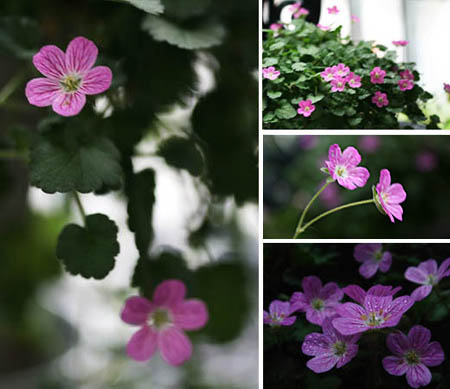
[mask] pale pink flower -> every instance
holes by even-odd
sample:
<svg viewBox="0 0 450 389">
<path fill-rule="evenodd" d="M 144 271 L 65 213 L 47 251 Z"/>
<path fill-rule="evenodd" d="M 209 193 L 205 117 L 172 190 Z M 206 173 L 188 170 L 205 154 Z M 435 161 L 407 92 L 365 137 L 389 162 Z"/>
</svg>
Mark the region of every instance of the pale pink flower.
<svg viewBox="0 0 450 389">
<path fill-rule="evenodd" d="M 383 84 L 384 82 L 384 78 L 386 75 L 386 71 L 383 70 L 378 66 L 374 68 L 373 69 L 370 74 L 371 78 L 371 83 L 376 84 Z"/>
<path fill-rule="evenodd" d="M 322 25 L 318 23 L 317 26 L 317 27 L 323 31 L 326 31 L 330 30 L 330 26 L 328 26 Z"/>
<path fill-rule="evenodd" d="M 338 144 L 334 144 L 330 146 L 328 159 L 325 164 L 332 178 L 338 182 L 342 186 L 350 190 L 365 186 L 370 174 L 366 168 L 358 166 L 361 161 L 361 157 L 357 150 L 353 147 L 348 147 L 342 152 Z"/>
<path fill-rule="evenodd" d="M 413 81 L 409 79 L 402 79 L 398 81 L 398 85 L 400 90 L 403 91 L 409 90 L 413 89 L 414 85 L 414 81 Z"/>
<path fill-rule="evenodd" d="M 325 70 L 320 73 L 321 77 L 326 81 L 330 81 L 333 80 L 335 72 L 334 71 L 332 67 L 327 67 Z"/>
<path fill-rule="evenodd" d="M 305 100 L 301 101 L 298 103 L 299 107 L 297 110 L 298 114 L 305 116 L 303 117 L 308 117 L 314 112 L 315 108 L 315 107 L 312 103 L 312 101 L 308 99 L 309 100 Z"/>
<path fill-rule="evenodd" d="M 402 221 L 403 208 L 400 203 L 404 202 L 407 196 L 405 191 L 402 185 L 398 183 L 391 184 L 391 176 L 389 170 L 383 168 L 380 173 L 380 178 L 379 182 L 376 186 L 376 192 L 377 194 L 375 199 L 390 219 L 393 224 L 395 222 L 394 218 Z"/>
<path fill-rule="evenodd" d="M 333 7 L 328 7 L 327 9 L 329 14 L 331 14 L 335 15 L 339 13 L 340 11 L 335 4 Z"/>
<path fill-rule="evenodd" d="M 280 30 L 283 26 L 282 24 L 278 23 L 274 23 L 270 25 L 270 29 L 274 31 L 276 31 Z"/>
<path fill-rule="evenodd" d="M 345 78 L 335 76 L 335 77 L 330 83 L 332 87 L 331 90 L 331 92 L 340 92 L 344 91 L 346 83 L 347 83 L 347 79 Z"/>
<path fill-rule="evenodd" d="M 352 22 L 357 23 L 361 22 L 360 21 L 360 18 L 359 17 L 355 15 L 351 15 L 351 18 Z"/>
<path fill-rule="evenodd" d="M 273 80 L 277 79 L 280 75 L 280 71 L 278 71 L 274 68 L 276 67 L 270 66 L 272 67 L 265 68 L 262 70 L 263 74 L 263 78 Z"/>
<path fill-rule="evenodd" d="M 386 92 L 384 93 L 377 91 L 374 96 L 373 96 L 371 101 L 376 105 L 378 106 L 376 107 L 382 108 L 383 106 L 387 106 L 389 103 Z"/>
<path fill-rule="evenodd" d="M 121 314 L 122 320 L 128 324 L 137 325 L 141 327 L 131 338 L 127 345 L 127 354 L 136 361 L 148 361 L 159 348 L 163 360 L 172 365 L 177 366 L 188 360 L 192 354 L 192 343 L 182 330 L 196 330 L 201 328 L 208 322 L 208 312 L 205 304 L 197 299 L 185 299 L 186 289 L 184 283 L 178 280 L 166 280 L 159 284 L 154 291 L 152 302 L 142 297 L 134 296 L 127 299 Z"/>
<path fill-rule="evenodd" d="M 406 70 L 399 72 L 401 79 L 413 80 L 415 79 L 414 75 L 410 70 L 406 69 Z"/>
<path fill-rule="evenodd" d="M 409 44 L 409 41 L 405 40 L 400 40 L 396 41 L 392 41 L 392 43 L 396 46 L 405 46 Z"/>
<path fill-rule="evenodd" d="M 357 88 L 361 87 L 361 77 L 357 75 L 352 72 L 351 71 L 347 77 L 347 79 L 348 85 L 352 88 Z"/>
<path fill-rule="evenodd" d="M 79 114 L 86 102 L 86 95 L 95 95 L 105 91 L 111 86 L 112 74 L 110 68 L 103 66 L 93 67 L 97 59 L 98 49 L 93 42 L 83 37 L 76 37 L 69 44 L 65 53 L 56 46 L 52 45 L 43 46 L 33 58 L 33 63 L 37 70 L 45 76 L 45 78 L 36 78 L 29 81 L 26 86 L 25 93 L 30 104 L 40 107 L 52 106 L 53 111 L 63 116 L 73 116 Z"/>
</svg>

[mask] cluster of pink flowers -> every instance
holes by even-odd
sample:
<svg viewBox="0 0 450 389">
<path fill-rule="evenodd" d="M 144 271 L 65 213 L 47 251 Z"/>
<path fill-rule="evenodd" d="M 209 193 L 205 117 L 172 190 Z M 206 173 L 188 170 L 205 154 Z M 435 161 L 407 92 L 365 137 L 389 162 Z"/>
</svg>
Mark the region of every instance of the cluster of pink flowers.
<svg viewBox="0 0 450 389">
<path fill-rule="evenodd" d="M 357 88 L 361 87 L 361 77 L 352 72 L 349 67 L 342 63 L 331 67 L 328 67 L 323 71 L 320 74 L 324 81 L 330 82 L 331 88 L 331 92 L 343 92 L 347 84 L 352 88 Z"/>
<path fill-rule="evenodd" d="M 280 71 L 278 71 L 274 68 L 276 67 L 270 66 L 272 67 L 265 68 L 264 67 L 262 71 L 263 75 L 263 78 L 271 80 L 273 80 L 277 79 L 280 75 Z"/>
<path fill-rule="evenodd" d="M 398 82 L 398 86 L 401 91 L 410 90 L 414 87 L 414 80 L 415 78 L 413 73 L 409 70 L 405 70 L 399 73 L 399 74 L 401 78 Z"/>
</svg>

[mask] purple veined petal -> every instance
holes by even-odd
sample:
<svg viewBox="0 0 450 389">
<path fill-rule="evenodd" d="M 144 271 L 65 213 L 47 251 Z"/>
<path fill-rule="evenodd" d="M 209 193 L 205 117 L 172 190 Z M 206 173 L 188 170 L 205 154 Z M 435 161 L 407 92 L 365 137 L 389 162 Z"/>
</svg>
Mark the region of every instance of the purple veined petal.
<svg viewBox="0 0 450 389">
<path fill-rule="evenodd" d="M 377 192 L 379 187 L 381 192 L 385 192 L 387 190 L 391 183 L 391 177 L 390 173 L 388 169 L 382 169 L 380 172 L 380 177 L 379 184 L 377 184 Z"/>
<path fill-rule="evenodd" d="M 392 295 L 382 296 L 374 295 L 370 294 L 366 294 L 366 296 L 364 300 L 364 306 L 368 312 L 379 312 L 381 309 L 384 313 L 391 305 L 392 299 Z"/>
<path fill-rule="evenodd" d="M 289 326 L 294 324 L 296 320 L 296 316 L 291 316 L 282 320 L 279 324 L 285 326 Z"/>
<path fill-rule="evenodd" d="M 55 80 L 59 80 L 66 74 L 65 57 L 64 52 L 56 46 L 52 45 L 48 45 L 41 48 L 39 52 L 33 56 L 33 63 L 37 70 L 45 76 Z"/>
<path fill-rule="evenodd" d="M 323 288 L 321 290 L 319 294 L 319 298 L 326 300 L 334 301 L 336 302 L 341 300 L 343 296 L 343 292 L 342 291 L 337 284 L 333 282 L 328 282 L 330 283 L 325 284 Z"/>
<path fill-rule="evenodd" d="M 447 259 L 443 261 L 439 267 L 437 274 L 438 276 L 438 280 L 442 280 L 441 279 L 450 275 L 450 273 L 448 270 L 450 266 L 450 258 L 447 258 Z"/>
<path fill-rule="evenodd" d="M 164 360 L 171 365 L 177 366 L 182 364 L 190 358 L 192 354 L 192 344 L 188 337 L 181 330 L 176 327 L 169 327 L 169 328 L 159 333 L 158 340 L 158 346 L 160 350 L 161 355 Z"/>
<path fill-rule="evenodd" d="M 315 357 L 309 360 L 306 364 L 307 367 L 316 373 L 322 373 L 331 370 L 336 364 L 338 358 L 331 354 L 329 355 L 323 355 Z"/>
<path fill-rule="evenodd" d="M 383 253 L 383 256 L 379 264 L 379 268 L 381 272 L 385 273 L 386 272 L 390 269 L 392 262 L 392 257 L 391 253 L 386 251 L 386 252 Z"/>
<path fill-rule="evenodd" d="M 420 301 L 427 297 L 431 292 L 432 290 L 432 286 L 430 285 L 424 285 L 417 288 L 412 292 L 411 297 L 416 301 Z"/>
<path fill-rule="evenodd" d="M 431 334 L 430 330 L 424 327 L 419 325 L 416 325 L 410 329 L 408 333 L 408 338 L 412 346 L 420 352 L 424 350 L 428 344 L 431 338 Z"/>
<path fill-rule="evenodd" d="M 329 161 L 335 166 L 338 162 L 342 155 L 340 147 L 338 144 L 334 144 L 330 146 L 328 156 Z"/>
<path fill-rule="evenodd" d="M 133 335 L 128 343 L 126 348 L 128 356 L 137 361 L 146 361 L 150 359 L 156 351 L 157 345 L 158 334 L 152 329 L 146 325 L 145 325 Z"/>
<path fill-rule="evenodd" d="M 403 358 L 394 356 L 390 356 L 383 358 L 382 363 L 383 366 L 386 371 L 390 374 L 396 376 L 401 376 L 405 374 L 408 369 L 408 365 L 404 362 Z"/>
<path fill-rule="evenodd" d="M 385 210 L 387 211 L 388 215 L 391 215 L 397 219 L 401 221 L 403 221 L 402 214 L 403 216 L 403 208 L 398 204 L 391 204 L 387 203 L 386 206 Z M 391 220 L 392 222 L 396 222 L 392 219 Z"/>
<path fill-rule="evenodd" d="M 26 86 L 25 90 L 25 94 L 27 98 L 29 103 L 36 106 L 41 107 L 51 106 L 54 100 L 61 91 L 60 87 L 57 81 L 53 79 L 47 78 L 36 78 L 29 81 Z"/>
<path fill-rule="evenodd" d="M 383 198 L 383 196 L 379 193 L 382 193 L 380 184 L 377 184 L 376 189 L 376 190 L 379 195 L 378 194 L 378 199 L 380 203 L 381 206 L 392 223 L 395 223 L 394 217 L 393 216 L 389 210 L 386 203 Z"/>
<path fill-rule="evenodd" d="M 153 301 L 155 305 L 159 306 L 163 306 L 171 308 L 175 306 L 183 301 L 186 293 L 186 288 L 183 282 L 176 280 L 165 280 L 158 285 L 155 290 L 153 296 Z"/>
<path fill-rule="evenodd" d="M 389 195 L 389 201 L 395 203 L 399 203 L 404 202 L 407 196 L 405 191 L 402 185 L 398 183 L 395 183 L 391 185 L 387 191 Z"/>
<path fill-rule="evenodd" d="M 269 307 L 269 311 L 271 315 L 282 315 L 287 316 L 289 315 L 291 311 L 290 304 L 289 302 L 285 302 L 278 300 L 274 300 L 270 303 Z"/>
<path fill-rule="evenodd" d="M 379 267 L 378 263 L 370 261 L 366 261 L 366 262 L 362 264 L 359 268 L 359 272 L 361 276 L 367 279 L 369 279 L 374 276 L 377 271 Z"/>
<path fill-rule="evenodd" d="M 291 308 L 290 313 L 292 313 L 299 310 L 301 311 L 305 311 L 305 310 L 309 304 L 306 298 L 302 292 L 294 292 L 291 297 L 290 300 Z"/>
<path fill-rule="evenodd" d="M 358 151 L 354 147 L 350 146 L 345 149 L 342 154 L 342 161 L 345 165 L 350 166 L 354 166 L 358 165 L 361 161 L 361 157 Z"/>
<path fill-rule="evenodd" d="M 189 299 L 177 304 L 178 305 L 172 309 L 172 313 L 174 317 L 174 324 L 179 327 L 183 329 L 190 330 L 195 330 L 203 327 L 207 323 L 208 319 L 208 311 L 206 306 L 204 302 L 196 299 Z"/>
<path fill-rule="evenodd" d="M 306 335 L 302 344 L 302 352 L 306 355 L 310 356 L 325 355 L 330 354 L 330 343 L 328 338 L 326 335 L 319 333 L 311 333 Z"/>
<path fill-rule="evenodd" d="M 422 364 L 414 365 L 408 367 L 406 374 L 406 378 L 409 385 L 414 388 L 418 388 L 422 386 L 427 386 L 431 381 L 431 372 L 426 366 Z"/>
<path fill-rule="evenodd" d="M 349 302 L 341 304 L 335 309 L 336 313 L 342 317 L 346 317 L 355 318 L 359 319 L 362 315 L 366 315 L 366 310 L 361 306 L 357 304 Z"/>
<path fill-rule="evenodd" d="M 101 93 L 107 90 L 111 85 L 112 77 L 112 73 L 109 67 L 103 66 L 98 66 L 88 71 L 88 72 L 84 78 L 80 90 L 87 95 L 93 95 Z"/>
<path fill-rule="evenodd" d="M 445 358 L 444 352 L 439 342 L 434 341 L 427 345 L 423 352 L 422 353 L 421 358 L 421 362 L 428 366 L 437 366 L 441 364 L 444 360 Z"/>
<path fill-rule="evenodd" d="M 98 55 L 98 50 L 95 44 L 91 41 L 85 38 L 80 36 L 73 39 L 68 45 L 66 50 L 65 59 L 66 67 L 68 72 L 74 72 L 78 73 L 83 74 L 90 70 L 95 63 Z"/>
<path fill-rule="evenodd" d="M 417 267 L 408 267 L 404 275 L 406 279 L 412 282 L 420 284 L 423 284 L 427 282 L 427 274 L 422 270 Z"/>
<path fill-rule="evenodd" d="M 332 315 L 334 316 L 329 316 L 324 319 L 321 326 L 322 326 L 322 328 L 323 334 L 324 334 L 330 337 L 336 337 L 336 331 L 332 324 L 332 320 L 337 317 L 339 316 L 337 315 Z"/>
<path fill-rule="evenodd" d="M 339 184 L 347 189 L 352 190 L 356 189 L 358 187 L 354 184 L 352 176 L 349 175 L 348 177 L 341 177 L 336 174 L 336 171 L 333 177 L 335 179 L 336 179 Z"/>
<path fill-rule="evenodd" d="M 422 262 L 418 265 L 418 268 L 428 275 L 431 274 L 437 274 L 438 270 L 437 262 L 433 259 L 429 259 L 429 260 Z"/>
<path fill-rule="evenodd" d="M 319 325 L 322 325 L 324 318 L 325 320 L 326 314 L 324 311 L 318 311 L 314 309 L 310 308 L 306 310 L 306 319 L 311 323 Z"/>
<path fill-rule="evenodd" d="M 150 301 L 145 298 L 137 296 L 132 296 L 125 301 L 125 305 L 121 313 L 121 319 L 125 322 L 129 324 L 136 325 L 140 325 L 144 324 L 147 320 L 149 315 L 152 311 L 154 307 Z"/>
<path fill-rule="evenodd" d="M 403 356 L 403 355 L 407 350 L 411 348 L 411 344 L 410 341 L 406 335 L 399 331 L 395 332 L 388 335 L 386 340 L 386 344 L 389 350 L 397 356 Z"/>
<path fill-rule="evenodd" d="M 77 92 L 73 93 L 66 93 L 58 94 L 54 100 L 52 104 L 52 109 L 57 113 L 63 116 L 75 116 L 81 111 L 84 106 L 86 102 L 86 98 L 84 94 Z"/>
<path fill-rule="evenodd" d="M 355 186 L 360 187 L 360 188 L 365 186 L 370 176 L 370 174 L 367 168 L 363 167 L 356 167 L 349 169 L 349 174 L 352 181 Z"/>
<path fill-rule="evenodd" d="M 348 286 L 343 288 L 342 291 L 348 296 L 362 305 L 364 302 L 364 300 L 366 293 L 360 286 L 356 285 L 350 285 Z"/>
<path fill-rule="evenodd" d="M 357 344 L 347 344 L 347 350 L 344 356 L 340 357 L 337 363 L 336 367 L 339 368 L 343 366 L 352 360 L 357 354 L 359 348 Z"/>
<path fill-rule="evenodd" d="M 376 285 L 372 287 L 367 291 L 367 294 L 371 294 L 377 296 L 391 296 L 395 295 L 398 291 L 402 289 L 401 287 L 392 288 L 392 286 L 378 285 Z"/>
<path fill-rule="evenodd" d="M 359 262 L 364 262 L 373 259 L 375 253 L 382 250 L 382 243 L 369 243 L 367 244 L 359 244 L 355 246 L 354 251 L 354 255 L 355 259 Z"/>
<path fill-rule="evenodd" d="M 309 299 L 312 297 L 318 296 L 322 287 L 322 283 L 320 279 L 318 277 L 314 276 L 308 276 L 303 278 L 302 283 L 302 287 L 306 298 Z"/>
<path fill-rule="evenodd" d="M 414 305 L 415 301 L 412 297 L 408 296 L 400 296 L 393 300 L 386 312 L 388 314 L 389 318 L 385 323 L 386 326 L 393 326 L 397 324 L 400 320 L 403 314 L 407 311 Z"/>
<path fill-rule="evenodd" d="M 333 325 L 337 331 L 338 331 L 343 335 L 352 335 L 361 333 L 365 331 L 369 330 L 369 328 L 362 320 L 354 318 L 345 317 L 341 317 L 333 320 Z"/>
</svg>

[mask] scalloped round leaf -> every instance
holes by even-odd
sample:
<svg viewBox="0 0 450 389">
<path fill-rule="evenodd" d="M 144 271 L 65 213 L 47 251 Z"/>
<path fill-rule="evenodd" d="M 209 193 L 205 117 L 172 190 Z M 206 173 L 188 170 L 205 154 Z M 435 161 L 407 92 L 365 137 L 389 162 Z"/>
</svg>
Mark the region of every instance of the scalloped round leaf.
<svg viewBox="0 0 450 389">
<path fill-rule="evenodd" d="M 283 119 L 290 119 L 296 116 L 297 114 L 296 110 L 288 103 L 284 103 L 280 108 L 278 108 L 275 110 L 275 114 L 278 118 Z"/>
<path fill-rule="evenodd" d="M 164 11 L 164 7 L 160 0 L 123 0 L 126 2 L 150 14 L 154 14 L 154 15 L 163 13 Z"/>
<path fill-rule="evenodd" d="M 118 229 L 114 221 L 110 220 L 106 215 L 100 214 L 95 214 L 86 216 L 86 226 L 84 227 L 74 224 L 70 224 L 65 227 L 58 238 L 56 253 L 57 258 L 63 261 L 66 270 L 73 275 L 80 275 L 86 278 L 90 278 L 101 279 L 105 278 L 114 267 L 115 263 L 115 258 L 120 251 L 120 247 L 117 238 Z"/>
<path fill-rule="evenodd" d="M 150 15 L 143 20 L 142 28 L 146 31 L 157 41 L 164 41 L 183 49 L 193 50 L 198 49 L 206 49 L 221 44 L 226 34 L 225 28 L 215 20 L 205 20 L 189 28 L 177 25 L 160 17 Z"/>
</svg>

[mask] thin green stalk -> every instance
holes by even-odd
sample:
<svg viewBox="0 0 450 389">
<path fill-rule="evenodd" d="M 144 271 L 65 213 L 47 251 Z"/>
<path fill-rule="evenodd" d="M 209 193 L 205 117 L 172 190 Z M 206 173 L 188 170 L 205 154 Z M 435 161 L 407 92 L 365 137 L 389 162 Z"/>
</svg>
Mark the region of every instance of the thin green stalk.
<svg viewBox="0 0 450 389">
<path fill-rule="evenodd" d="M 351 203 L 340 206 L 332 209 L 321 214 L 307 223 L 297 231 L 295 235 L 294 234 L 294 239 L 296 238 L 302 233 L 309 227 L 316 222 L 324 217 L 329 215 L 340 210 L 355 206 L 373 203 L 375 201 L 372 199 L 368 199 L 370 200 L 365 200 Z"/>
<path fill-rule="evenodd" d="M 73 193 L 77 206 L 82 217 L 84 224 L 86 221 L 86 214 L 80 198 L 78 192 L 74 191 Z"/>
<path fill-rule="evenodd" d="M 303 221 L 306 216 L 306 214 L 312 204 L 316 199 L 325 189 L 331 182 L 327 181 L 311 199 L 307 205 L 302 213 L 296 228 L 296 230 L 294 235 L 294 239 L 295 239 L 301 228 L 303 223 Z"/>
</svg>

